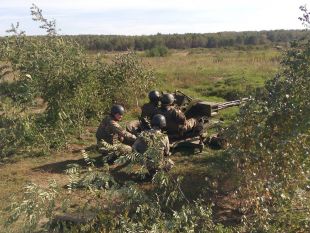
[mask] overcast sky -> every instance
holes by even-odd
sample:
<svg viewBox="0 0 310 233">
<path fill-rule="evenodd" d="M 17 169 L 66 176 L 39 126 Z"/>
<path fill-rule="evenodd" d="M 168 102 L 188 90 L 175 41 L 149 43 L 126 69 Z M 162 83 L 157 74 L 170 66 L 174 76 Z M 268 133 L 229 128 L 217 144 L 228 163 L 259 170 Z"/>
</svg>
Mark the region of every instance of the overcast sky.
<svg viewBox="0 0 310 233">
<path fill-rule="evenodd" d="M 160 33 L 164 34 L 173 33 L 201 33 L 227 31 L 244 31 L 286 29 L 303 29 L 298 17 L 302 15 L 299 6 L 306 5 L 310 7 L 310 0 L 0 0 L 0 35 L 7 35 L 6 30 L 10 28 L 11 23 L 20 22 L 20 26 L 28 35 L 39 34 L 44 34 L 43 30 L 38 28 L 38 23 L 31 20 L 30 8 L 33 3 L 43 10 L 43 15 L 49 19 L 56 19 L 57 28 L 61 29 L 60 34 L 107 34 L 130 35 L 146 35 Z"/>
</svg>

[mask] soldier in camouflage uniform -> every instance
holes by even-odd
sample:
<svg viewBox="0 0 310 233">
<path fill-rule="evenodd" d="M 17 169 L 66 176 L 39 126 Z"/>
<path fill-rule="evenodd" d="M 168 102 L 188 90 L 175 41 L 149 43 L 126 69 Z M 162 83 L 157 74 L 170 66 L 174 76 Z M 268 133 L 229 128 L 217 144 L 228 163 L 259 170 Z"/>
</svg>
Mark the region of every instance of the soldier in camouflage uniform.
<svg viewBox="0 0 310 233">
<path fill-rule="evenodd" d="M 149 103 L 144 104 L 141 109 L 141 113 L 140 120 L 135 120 L 130 122 L 127 126 L 127 131 L 131 132 L 131 133 L 136 135 L 142 131 L 148 129 L 149 129 L 150 125 L 149 124 L 151 121 L 152 117 L 158 113 L 159 113 L 159 111 L 160 93 L 157 91 L 150 91 L 148 95 L 149 99 Z"/>
<path fill-rule="evenodd" d="M 192 130 L 200 130 L 201 127 L 197 119 L 192 118 L 188 119 L 186 119 L 186 117 L 182 111 L 178 109 L 173 106 L 174 100 L 174 96 L 171 94 L 164 94 L 161 100 L 161 104 L 162 104 L 160 113 L 165 116 L 167 124 L 167 125 L 166 129 L 170 139 L 176 139 L 183 136 L 185 134 Z"/>
<path fill-rule="evenodd" d="M 133 146 L 134 150 L 142 154 L 145 154 L 146 158 L 146 166 L 148 170 L 150 175 L 152 176 L 159 170 L 163 170 L 167 171 L 171 169 L 174 164 L 172 160 L 168 159 L 167 157 L 170 153 L 169 140 L 167 136 L 160 131 L 166 126 L 166 121 L 164 115 L 156 114 L 152 119 L 151 123 L 152 129 L 142 132 L 142 133 L 135 142 Z"/>
<path fill-rule="evenodd" d="M 120 105 L 113 105 L 110 114 L 103 119 L 98 128 L 96 134 L 98 148 L 105 148 L 108 152 L 113 150 L 119 154 L 124 154 L 131 153 L 132 149 L 130 145 L 134 143 L 136 136 L 128 132 L 121 127 L 118 122 L 121 120 L 124 113 L 124 108 Z M 114 153 L 114 159 L 118 156 Z"/>
<path fill-rule="evenodd" d="M 142 110 L 141 114 L 141 118 L 146 118 L 151 122 L 153 116 L 157 114 L 158 114 L 159 110 L 160 94 L 158 91 L 151 91 L 148 96 L 149 96 L 149 103 L 144 104 L 141 109 Z"/>
</svg>

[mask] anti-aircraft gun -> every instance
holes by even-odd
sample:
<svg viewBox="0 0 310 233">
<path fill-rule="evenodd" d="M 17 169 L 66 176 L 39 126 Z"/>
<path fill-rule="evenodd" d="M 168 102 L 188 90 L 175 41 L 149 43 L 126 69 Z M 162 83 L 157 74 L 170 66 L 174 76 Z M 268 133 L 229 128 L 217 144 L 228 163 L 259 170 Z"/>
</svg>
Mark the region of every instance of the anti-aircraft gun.
<svg viewBox="0 0 310 233">
<path fill-rule="evenodd" d="M 174 94 L 175 99 L 175 103 L 184 113 L 187 118 L 195 118 L 204 117 L 209 118 L 218 114 L 219 111 L 230 107 L 237 106 L 245 102 L 249 98 L 243 98 L 239 100 L 230 101 L 222 103 L 216 103 L 194 99 L 193 98 L 188 96 L 182 92 L 178 90 L 176 90 Z"/>
<path fill-rule="evenodd" d="M 189 134 L 184 138 L 180 138 L 180 140 L 176 140 L 172 142 L 171 147 L 174 148 L 182 144 L 187 143 L 192 144 L 190 145 L 199 148 L 201 152 L 206 142 L 205 138 L 206 132 L 210 125 L 210 118 L 218 114 L 221 110 L 235 106 L 238 106 L 247 101 L 247 98 L 243 98 L 239 100 L 230 101 L 222 103 L 215 103 L 204 101 L 198 99 L 194 99 L 191 97 L 178 90 L 174 92 L 175 101 L 175 105 L 182 111 L 183 111 L 187 119 L 192 118 L 201 119 L 205 122 L 204 129 L 202 134 L 198 136 L 192 136 Z"/>
</svg>

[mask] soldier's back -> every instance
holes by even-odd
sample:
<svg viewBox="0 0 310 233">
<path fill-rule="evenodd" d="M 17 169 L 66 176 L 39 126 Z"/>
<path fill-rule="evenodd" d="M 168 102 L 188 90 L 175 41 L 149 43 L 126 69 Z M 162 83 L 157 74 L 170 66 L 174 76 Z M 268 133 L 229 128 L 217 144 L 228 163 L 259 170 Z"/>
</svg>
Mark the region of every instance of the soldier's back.
<svg viewBox="0 0 310 233">
<path fill-rule="evenodd" d="M 150 129 L 152 130 L 144 131 L 140 136 L 133 145 L 133 149 L 138 152 L 146 156 L 146 167 L 152 177 L 158 170 L 163 169 L 167 171 L 171 169 L 174 163 L 166 157 L 170 154 L 169 149 L 169 141 L 168 136 L 164 134 L 159 130 Z M 146 153 L 145 152 L 150 149 L 154 149 Z"/>
<path fill-rule="evenodd" d="M 149 119 L 152 119 L 153 116 L 159 113 L 159 109 L 157 105 L 156 107 L 155 105 L 151 103 L 147 103 L 143 105 L 141 109 L 141 118 L 145 118 L 145 117 Z"/>
<path fill-rule="evenodd" d="M 138 152 L 142 154 L 151 147 L 155 148 L 159 151 L 160 151 L 162 155 L 168 155 L 169 151 L 169 141 L 168 137 L 159 130 L 150 129 L 152 130 L 143 131 L 136 141 L 133 146 L 134 149 Z"/>
<path fill-rule="evenodd" d="M 175 108 L 175 107 L 170 106 L 172 107 L 166 108 L 162 108 L 160 112 L 160 114 L 164 115 L 166 119 L 166 125 L 167 123 L 166 129 L 169 135 L 171 135 L 178 134 L 180 125 L 183 125 L 186 119 L 183 113 Z"/>
</svg>

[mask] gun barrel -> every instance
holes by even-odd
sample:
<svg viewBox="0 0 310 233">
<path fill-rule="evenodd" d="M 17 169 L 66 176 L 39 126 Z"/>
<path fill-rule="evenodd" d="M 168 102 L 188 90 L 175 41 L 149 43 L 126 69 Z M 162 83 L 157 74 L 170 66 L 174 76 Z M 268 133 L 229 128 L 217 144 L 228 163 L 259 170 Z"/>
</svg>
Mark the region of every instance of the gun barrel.
<svg viewBox="0 0 310 233">
<path fill-rule="evenodd" d="M 234 106 L 239 106 L 241 103 L 246 101 L 247 99 L 248 101 L 248 98 L 244 98 L 240 100 L 236 100 L 223 103 L 215 105 L 214 108 L 217 110 L 219 110 Z"/>
<path fill-rule="evenodd" d="M 187 98 L 188 98 L 189 101 L 192 101 L 193 99 L 193 98 L 187 95 L 183 92 L 179 90 L 175 90 L 175 92 L 177 92 L 181 94 Z"/>
</svg>

